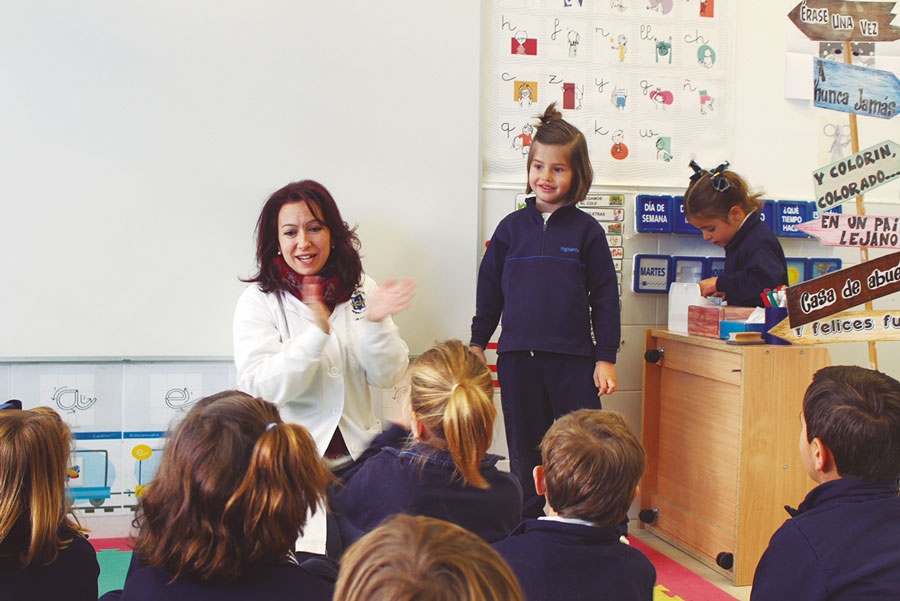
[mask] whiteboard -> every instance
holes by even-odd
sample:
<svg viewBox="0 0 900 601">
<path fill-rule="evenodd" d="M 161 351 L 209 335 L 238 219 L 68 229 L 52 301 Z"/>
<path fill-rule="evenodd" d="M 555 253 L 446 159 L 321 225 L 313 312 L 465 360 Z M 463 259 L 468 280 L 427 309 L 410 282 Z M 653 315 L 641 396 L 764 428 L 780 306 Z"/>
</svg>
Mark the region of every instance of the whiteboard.
<svg viewBox="0 0 900 601">
<path fill-rule="evenodd" d="M 37 0 L 5 4 L 0 14 L 3 92 L 0 96 L 0 272 L 0 359 L 75 357 L 79 358 L 230 357 L 233 308 L 244 285 L 237 278 L 255 273 L 253 227 L 266 196 L 290 181 L 312 177 L 330 189 L 348 223 L 359 226 L 364 268 L 373 278 L 412 277 L 421 281 L 413 307 L 395 319 L 413 352 L 421 352 L 439 338 L 468 338 L 478 258 L 480 3 L 472 1 L 438 3 L 409 1 L 319 2 Z"/>
</svg>

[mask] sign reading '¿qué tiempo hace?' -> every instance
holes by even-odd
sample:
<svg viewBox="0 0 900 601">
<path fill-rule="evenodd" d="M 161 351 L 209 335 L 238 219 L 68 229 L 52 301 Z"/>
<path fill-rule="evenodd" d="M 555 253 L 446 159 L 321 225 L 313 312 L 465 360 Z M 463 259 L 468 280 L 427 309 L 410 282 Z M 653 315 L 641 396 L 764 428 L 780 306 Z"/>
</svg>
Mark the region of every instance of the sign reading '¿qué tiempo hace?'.
<svg viewBox="0 0 900 601">
<path fill-rule="evenodd" d="M 882 340 L 900 340 L 900 311 L 875 311 L 871 312 L 843 312 L 794 328 L 789 327 L 787 318 L 771 329 L 769 333 L 794 344 L 809 345 L 842 342 L 852 342 Z"/>
<path fill-rule="evenodd" d="M 863 2 L 828 0 L 804 0 L 794 7 L 788 14 L 789 19 L 812 41 L 891 41 L 900 39 L 900 28 L 890 25 L 894 17 L 892 13 L 895 1 Z"/>
<path fill-rule="evenodd" d="M 817 209 L 824 211 L 840 205 L 860 195 L 893 181 L 900 173 L 900 147 L 890 139 L 877 145 L 867 148 L 848 157 L 812 171 Z"/>
<path fill-rule="evenodd" d="M 900 248 L 900 217 L 892 217 L 865 215 L 852 215 L 828 213 L 820 213 L 819 218 L 800 224 L 796 228 L 819 239 L 820 243 L 825 246 L 881 248 Z"/>
<path fill-rule="evenodd" d="M 889 119 L 896 115 L 900 106 L 900 80 L 891 72 L 845 64 L 833 61 L 814 58 L 814 106 L 860 115 Z"/>
<path fill-rule="evenodd" d="M 787 288 L 786 293 L 790 327 L 794 328 L 900 290 L 900 252 L 897 252 L 854 266 L 843 269 Z"/>
</svg>

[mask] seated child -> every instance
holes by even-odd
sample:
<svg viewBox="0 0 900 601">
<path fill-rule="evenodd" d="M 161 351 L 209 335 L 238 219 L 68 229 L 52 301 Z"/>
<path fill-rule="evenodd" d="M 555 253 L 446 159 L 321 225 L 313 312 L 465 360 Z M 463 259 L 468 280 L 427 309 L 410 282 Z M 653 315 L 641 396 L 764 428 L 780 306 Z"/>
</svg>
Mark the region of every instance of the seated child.
<svg viewBox="0 0 900 601">
<path fill-rule="evenodd" d="M 725 267 L 722 275 L 700 281 L 701 295 L 723 297 L 730 306 L 763 306 L 761 295 L 767 288 L 773 290 L 788 283 L 786 260 L 781 245 L 772 231 L 761 219 L 761 194 L 751 194 L 747 183 L 737 174 L 728 170 L 727 162 L 710 171 L 702 170 L 694 160 L 689 164 L 695 170 L 684 196 L 685 220 L 702 231 L 704 239 L 725 249 Z"/>
<path fill-rule="evenodd" d="M 485 454 L 491 442 L 496 411 L 493 399 L 493 386 L 489 370 L 483 362 L 458 340 L 450 340 L 431 348 L 416 359 L 410 369 L 409 405 L 414 442 L 407 445 L 410 431 L 397 423 L 378 437 L 343 476 L 344 485 L 335 487 L 331 500 L 345 546 L 350 544 L 394 514 L 426 515 L 455 523 L 492 542 L 505 537 L 521 519 L 522 493 L 518 481 L 508 473 L 500 472 L 495 466 L 499 456 Z"/>
<path fill-rule="evenodd" d="M 334 601 L 488 601 L 525 601 L 514 576 L 500 557 L 479 537 L 455 525 L 434 518 L 398 515 L 366 535 L 350 548 L 342 560 Z"/>
<path fill-rule="evenodd" d="M 56 412 L 46 407 L 21 411 L 21 404 L 9 402 L 4 410 L 0 410 L 0 599 L 19 600 L 63 599 L 76 601 L 97 599 L 98 589 L 97 579 L 100 571 L 95 552 L 69 510 L 66 495 L 66 480 L 71 450 L 71 432 Z"/>
<path fill-rule="evenodd" d="M 165 446 L 159 471 L 142 496 L 135 522 L 140 529 L 134 547 L 141 566 L 128 574 L 121 596 L 122 601 L 198 599 L 217 601 L 246 599 L 330 601 L 333 585 L 298 564 L 292 552 L 297 535 L 303 531 L 309 510 L 314 512 L 334 477 L 321 461 L 313 439 L 303 426 L 282 422 L 276 405 L 237 391 L 227 391 L 199 400 L 175 429 Z"/>
<path fill-rule="evenodd" d="M 547 517 L 524 520 L 508 538 L 493 545 L 514 571 L 528 601 L 555 601 L 563 599 L 614 599 L 618 601 L 652 600 L 656 576 L 655 568 L 643 553 L 620 541 L 619 524 L 626 518 L 629 507 L 637 495 L 639 481 L 645 468 L 646 456 L 643 448 L 621 415 L 613 411 L 581 409 L 563 416 L 548 430 L 540 445 L 543 464 L 534 468 L 534 481 L 538 493 L 546 496 L 549 512 Z"/>
<path fill-rule="evenodd" d="M 751 594 L 751 601 L 878 600 L 897 599 L 900 594 L 900 498 L 897 493 L 900 474 L 900 382 L 882 373 L 856 366 L 833 366 L 818 370 L 805 394 L 801 416 L 800 455 L 807 473 L 818 484 L 796 509 L 786 508 L 791 517 L 774 534 L 756 569 Z"/>
</svg>

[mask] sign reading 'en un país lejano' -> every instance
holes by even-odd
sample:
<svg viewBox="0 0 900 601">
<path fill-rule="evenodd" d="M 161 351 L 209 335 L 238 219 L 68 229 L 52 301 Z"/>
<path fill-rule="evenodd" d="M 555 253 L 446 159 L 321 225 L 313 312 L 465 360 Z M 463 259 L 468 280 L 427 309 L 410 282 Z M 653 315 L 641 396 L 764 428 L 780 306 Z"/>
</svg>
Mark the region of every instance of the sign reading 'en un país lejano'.
<svg viewBox="0 0 900 601">
<path fill-rule="evenodd" d="M 794 328 L 900 290 L 900 251 L 788 287 L 786 291 L 787 304 L 790 327 Z"/>
<path fill-rule="evenodd" d="M 892 11 L 896 2 L 890 1 L 864 2 L 829 0 L 803 0 L 788 13 L 789 19 L 812 41 L 892 41 L 900 39 L 900 28 L 890 25 L 894 17 Z"/>
<path fill-rule="evenodd" d="M 819 218 L 800 224 L 796 228 L 819 239 L 820 243 L 825 246 L 880 248 L 887 248 L 891 249 L 900 248 L 900 217 L 864 215 L 852 215 L 828 213 L 820 213 Z"/>
<path fill-rule="evenodd" d="M 818 211 L 826 211 L 894 180 L 900 173 L 900 145 L 888 140 L 813 171 L 814 192 Z"/>
</svg>

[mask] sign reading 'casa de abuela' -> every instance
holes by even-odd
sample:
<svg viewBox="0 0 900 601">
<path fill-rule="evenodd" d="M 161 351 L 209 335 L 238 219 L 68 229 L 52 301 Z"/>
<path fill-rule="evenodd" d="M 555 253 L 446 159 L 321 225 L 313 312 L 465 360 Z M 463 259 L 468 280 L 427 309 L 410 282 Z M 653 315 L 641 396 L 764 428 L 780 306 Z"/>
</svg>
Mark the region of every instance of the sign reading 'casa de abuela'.
<svg viewBox="0 0 900 601">
<path fill-rule="evenodd" d="M 786 293 L 790 327 L 794 328 L 900 290 L 900 251 L 861 264 L 840 270 L 787 288 Z"/>
</svg>

